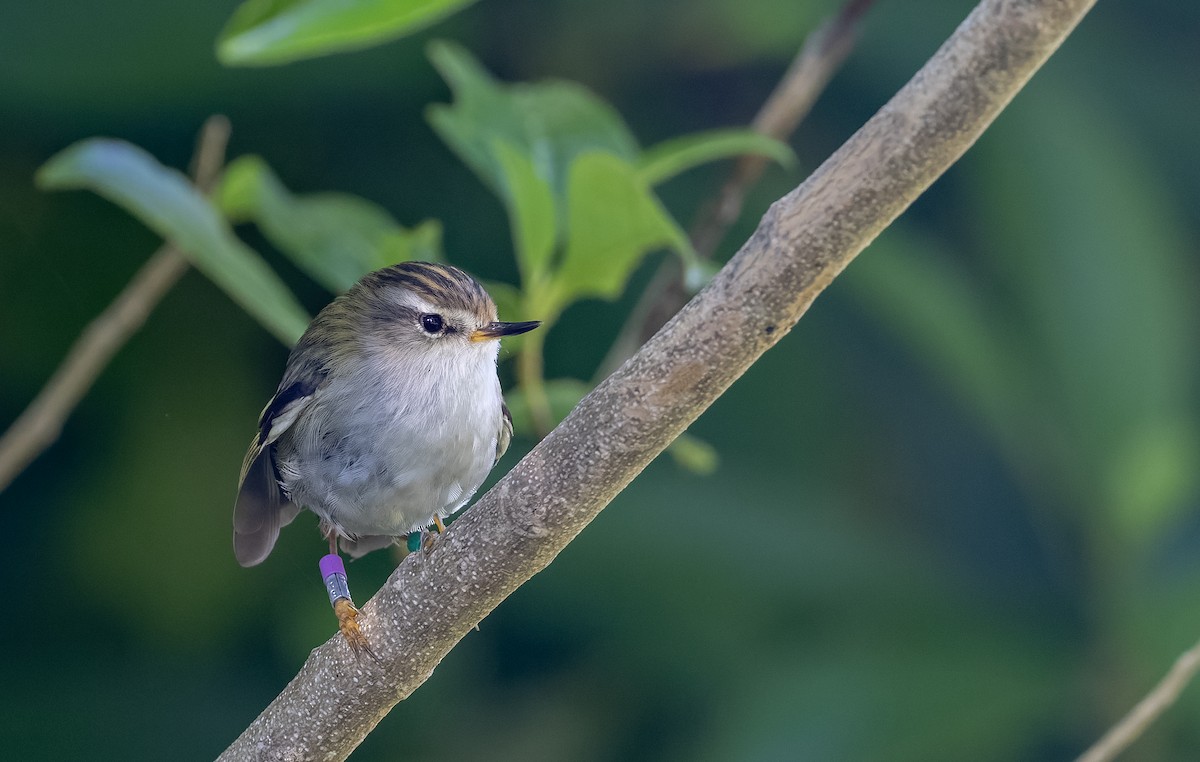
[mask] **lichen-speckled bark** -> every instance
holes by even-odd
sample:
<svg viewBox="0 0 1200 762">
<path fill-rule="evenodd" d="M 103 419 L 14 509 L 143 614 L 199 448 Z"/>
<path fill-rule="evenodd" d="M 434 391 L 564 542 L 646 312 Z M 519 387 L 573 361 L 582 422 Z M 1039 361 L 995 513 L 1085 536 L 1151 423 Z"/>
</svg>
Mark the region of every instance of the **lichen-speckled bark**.
<svg viewBox="0 0 1200 762">
<path fill-rule="evenodd" d="M 1094 0 L 984 0 L 921 71 L 880 111 L 804 183 L 772 206 L 751 238 L 715 279 L 640 351 L 579 404 L 575 411 L 451 528 L 428 554 L 412 554 L 365 607 L 360 621 L 382 663 L 356 660 L 338 636 L 314 651 L 297 677 L 225 753 L 221 759 L 343 759 L 393 706 L 418 687 L 453 646 L 512 591 L 546 566 L 613 498 L 767 349 L 789 331 L 819 294 L 853 258 L 969 147 L 1093 4 Z"/>
</svg>

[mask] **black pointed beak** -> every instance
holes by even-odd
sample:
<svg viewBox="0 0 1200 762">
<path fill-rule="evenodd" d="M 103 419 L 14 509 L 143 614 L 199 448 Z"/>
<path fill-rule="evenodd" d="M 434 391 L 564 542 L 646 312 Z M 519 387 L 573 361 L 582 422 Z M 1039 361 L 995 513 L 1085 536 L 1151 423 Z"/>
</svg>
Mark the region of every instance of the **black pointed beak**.
<svg viewBox="0 0 1200 762">
<path fill-rule="evenodd" d="M 508 336 L 513 336 L 525 333 L 539 327 L 542 321 L 529 321 L 525 322 L 493 322 L 478 329 L 471 333 L 469 337 L 472 342 L 493 340 Z"/>
</svg>

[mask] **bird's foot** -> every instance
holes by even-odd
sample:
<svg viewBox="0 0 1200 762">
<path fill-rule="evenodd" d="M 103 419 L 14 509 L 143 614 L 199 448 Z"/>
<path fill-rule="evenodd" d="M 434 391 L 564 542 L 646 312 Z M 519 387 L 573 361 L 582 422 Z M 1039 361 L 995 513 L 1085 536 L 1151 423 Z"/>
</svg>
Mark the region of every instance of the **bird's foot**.
<svg viewBox="0 0 1200 762">
<path fill-rule="evenodd" d="M 364 653 L 371 657 L 375 662 L 380 663 L 380 659 L 373 651 L 357 620 L 359 611 L 348 598 L 338 598 L 333 604 L 333 610 L 338 619 L 340 632 L 357 659 Z"/>
<path fill-rule="evenodd" d="M 446 528 L 441 518 L 435 515 L 434 518 L 434 528 L 428 531 L 424 530 L 421 531 L 421 550 L 426 553 L 432 550 L 443 533 L 445 532 Z"/>
<path fill-rule="evenodd" d="M 321 559 L 320 567 L 330 601 L 339 623 L 339 630 L 358 660 L 364 652 L 379 664 L 380 660 L 371 648 L 357 621 L 359 610 L 354 606 L 350 596 L 344 564 L 336 553 L 331 553 Z"/>
</svg>

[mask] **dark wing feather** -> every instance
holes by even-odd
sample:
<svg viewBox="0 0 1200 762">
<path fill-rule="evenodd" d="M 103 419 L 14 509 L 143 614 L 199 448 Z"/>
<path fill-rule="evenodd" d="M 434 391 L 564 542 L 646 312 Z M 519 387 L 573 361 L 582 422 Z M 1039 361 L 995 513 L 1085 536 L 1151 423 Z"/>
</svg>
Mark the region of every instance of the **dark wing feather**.
<svg viewBox="0 0 1200 762">
<path fill-rule="evenodd" d="M 311 398 L 322 379 L 318 378 L 297 380 L 278 391 L 261 413 L 259 423 L 259 434 L 258 441 L 260 445 L 268 441 L 274 442 L 282 432 L 290 426 L 295 417 L 306 405 L 306 398 Z"/>
</svg>

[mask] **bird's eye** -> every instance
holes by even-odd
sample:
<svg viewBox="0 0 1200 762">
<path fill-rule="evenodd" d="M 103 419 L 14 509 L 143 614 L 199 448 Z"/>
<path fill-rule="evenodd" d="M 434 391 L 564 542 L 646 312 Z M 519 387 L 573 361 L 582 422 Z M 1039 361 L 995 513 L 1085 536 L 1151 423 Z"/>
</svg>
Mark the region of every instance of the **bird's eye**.
<svg viewBox="0 0 1200 762">
<path fill-rule="evenodd" d="M 433 334 L 439 333 L 443 328 L 444 324 L 443 318 L 437 314 L 423 314 L 420 318 L 421 327 L 428 333 Z"/>
</svg>

